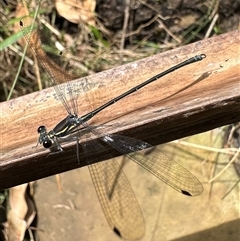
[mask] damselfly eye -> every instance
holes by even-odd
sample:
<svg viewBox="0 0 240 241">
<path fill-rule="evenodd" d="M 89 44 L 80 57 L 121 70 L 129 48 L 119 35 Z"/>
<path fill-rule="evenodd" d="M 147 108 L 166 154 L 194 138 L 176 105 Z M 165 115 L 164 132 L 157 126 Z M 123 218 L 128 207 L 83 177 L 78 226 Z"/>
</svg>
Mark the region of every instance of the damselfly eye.
<svg viewBox="0 0 240 241">
<path fill-rule="evenodd" d="M 46 132 L 46 127 L 45 126 L 42 126 L 38 127 L 38 128 L 37 132 L 40 133 Z"/>
<path fill-rule="evenodd" d="M 52 145 L 52 141 L 50 140 L 47 140 L 43 141 L 43 146 L 46 148 L 50 148 Z"/>
</svg>

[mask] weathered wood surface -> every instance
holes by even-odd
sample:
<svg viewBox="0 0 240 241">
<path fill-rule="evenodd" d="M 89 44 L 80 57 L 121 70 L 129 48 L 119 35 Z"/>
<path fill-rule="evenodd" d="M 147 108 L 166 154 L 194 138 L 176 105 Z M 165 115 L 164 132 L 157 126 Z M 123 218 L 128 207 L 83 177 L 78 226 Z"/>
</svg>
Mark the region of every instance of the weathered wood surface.
<svg viewBox="0 0 240 241">
<path fill-rule="evenodd" d="M 81 82 L 91 88 L 78 98 L 79 110 L 79 117 L 136 85 L 178 63 L 197 54 L 206 54 L 207 56 L 204 60 L 187 66 L 164 77 L 108 108 L 89 122 L 97 126 L 104 124 L 109 133 L 118 133 L 146 141 L 155 145 L 202 132 L 224 125 L 240 121 L 240 31 L 236 31 L 201 41 L 125 65 L 84 78 L 75 80 L 75 84 Z M 88 165 L 82 151 L 80 157 L 82 161 L 78 164 L 75 150 L 76 142 L 65 144 L 64 152 L 53 155 L 48 155 L 49 151 L 40 146 L 36 147 L 38 137 L 37 128 L 41 125 L 46 125 L 49 130 L 67 115 L 61 103 L 57 100 L 54 88 L 50 88 L 45 90 L 31 94 L 0 104 L 1 116 L 1 138 L 0 149 L 1 153 L 0 168 L 0 189 L 6 188 L 83 166 Z M 104 152 L 94 153 L 88 158 L 92 163 L 104 160 Z M 81 142 L 88 142 L 93 136 L 88 135 L 81 138 Z M 113 155 L 120 155 L 107 146 L 106 151 L 111 150 Z"/>
</svg>

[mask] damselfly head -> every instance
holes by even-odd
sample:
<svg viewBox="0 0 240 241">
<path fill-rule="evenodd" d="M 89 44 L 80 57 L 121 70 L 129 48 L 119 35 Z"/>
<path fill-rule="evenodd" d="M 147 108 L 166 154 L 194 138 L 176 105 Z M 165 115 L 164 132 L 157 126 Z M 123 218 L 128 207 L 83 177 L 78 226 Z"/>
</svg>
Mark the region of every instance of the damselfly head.
<svg viewBox="0 0 240 241">
<path fill-rule="evenodd" d="M 52 146 L 53 142 L 49 135 L 48 136 L 47 130 L 45 126 L 41 126 L 37 128 L 39 129 L 37 130 L 40 135 L 39 138 L 39 143 L 43 145 L 46 148 L 50 148 Z"/>
</svg>

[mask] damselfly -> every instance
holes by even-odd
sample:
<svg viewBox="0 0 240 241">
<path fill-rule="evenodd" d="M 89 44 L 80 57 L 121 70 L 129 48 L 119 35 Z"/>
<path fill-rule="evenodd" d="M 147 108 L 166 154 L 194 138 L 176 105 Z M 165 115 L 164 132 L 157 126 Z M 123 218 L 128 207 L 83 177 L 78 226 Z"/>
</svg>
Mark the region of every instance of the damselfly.
<svg viewBox="0 0 240 241">
<path fill-rule="evenodd" d="M 143 87 L 176 70 L 186 65 L 200 61 L 207 56 L 204 54 L 198 55 L 180 63 L 136 86 L 92 111 L 79 117 L 77 109 L 77 100 L 75 95 L 75 91 L 69 81 L 71 80 L 67 74 L 61 75 L 50 65 L 45 62 L 45 53 L 42 47 L 39 31 L 39 26 L 32 17 L 26 16 L 19 22 L 24 36 L 31 49 L 47 73 L 53 83 L 57 94 L 68 114 L 64 119 L 57 124 L 54 129 L 48 132 L 45 126 L 38 127 L 39 137 L 39 143 L 46 148 L 57 147 L 57 151 L 63 151 L 61 144 L 62 140 L 71 140 L 70 135 L 81 129 L 87 129 L 103 141 L 131 159 L 153 174 L 161 180 L 179 192 L 189 196 L 195 196 L 201 194 L 203 190 L 202 185 L 195 176 L 168 156 L 158 150 L 148 151 L 144 154 L 137 151 L 153 147 L 150 144 L 136 139 L 119 135 L 101 134 L 94 128 L 88 125 L 87 122 L 101 111 Z M 130 185 L 120 165 L 114 160 L 111 160 L 89 165 L 89 170 L 99 199 L 106 217 L 111 228 L 121 237 L 128 240 L 134 240 L 138 239 L 144 234 L 145 226 L 141 210 Z M 67 90 L 66 93 L 59 88 L 59 79 L 64 80 L 60 82 L 67 82 L 66 86 Z M 79 144 L 80 133 L 77 139 L 77 152 Z M 68 102 L 66 94 L 70 99 Z M 87 151 L 87 147 L 84 147 Z"/>
</svg>

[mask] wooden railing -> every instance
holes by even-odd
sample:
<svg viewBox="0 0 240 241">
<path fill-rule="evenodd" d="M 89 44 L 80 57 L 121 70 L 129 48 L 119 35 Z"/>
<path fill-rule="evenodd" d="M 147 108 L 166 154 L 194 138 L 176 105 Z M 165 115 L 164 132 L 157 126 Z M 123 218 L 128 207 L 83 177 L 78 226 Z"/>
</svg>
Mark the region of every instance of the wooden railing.
<svg viewBox="0 0 240 241">
<path fill-rule="evenodd" d="M 104 103 L 154 75 L 180 62 L 197 54 L 206 54 L 206 59 L 178 70 L 142 89 L 105 110 L 94 118 L 90 123 L 96 126 L 103 125 L 108 133 L 117 133 L 143 140 L 155 145 L 202 132 L 221 126 L 240 121 L 240 57 L 239 53 L 240 39 L 240 31 L 236 31 L 204 40 L 125 65 L 84 78 L 74 80 L 74 83 L 82 83 L 87 86 L 85 94 L 79 94 L 78 103 L 79 115 L 85 114 L 94 108 Z M 87 165 L 85 153 L 80 152 L 80 164 L 78 163 L 75 150 L 76 142 L 67 143 L 64 147 L 64 152 L 48 156 L 49 152 L 40 145 L 36 146 L 38 137 L 37 128 L 41 125 L 46 125 L 49 130 L 67 115 L 60 101 L 57 101 L 54 87 L 45 90 L 31 94 L 0 104 L 1 115 L 0 124 L 1 138 L 0 149 L 1 153 L 0 168 L 0 190 L 51 175 Z M 86 157 L 92 163 L 104 160 L 104 153 L 89 153 L 90 157 Z M 92 135 L 80 138 L 81 143 L 91 142 Z M 121 155 L 107 146 L 105 151 L 111 151 L 113 156 Z"/>
</svg>

